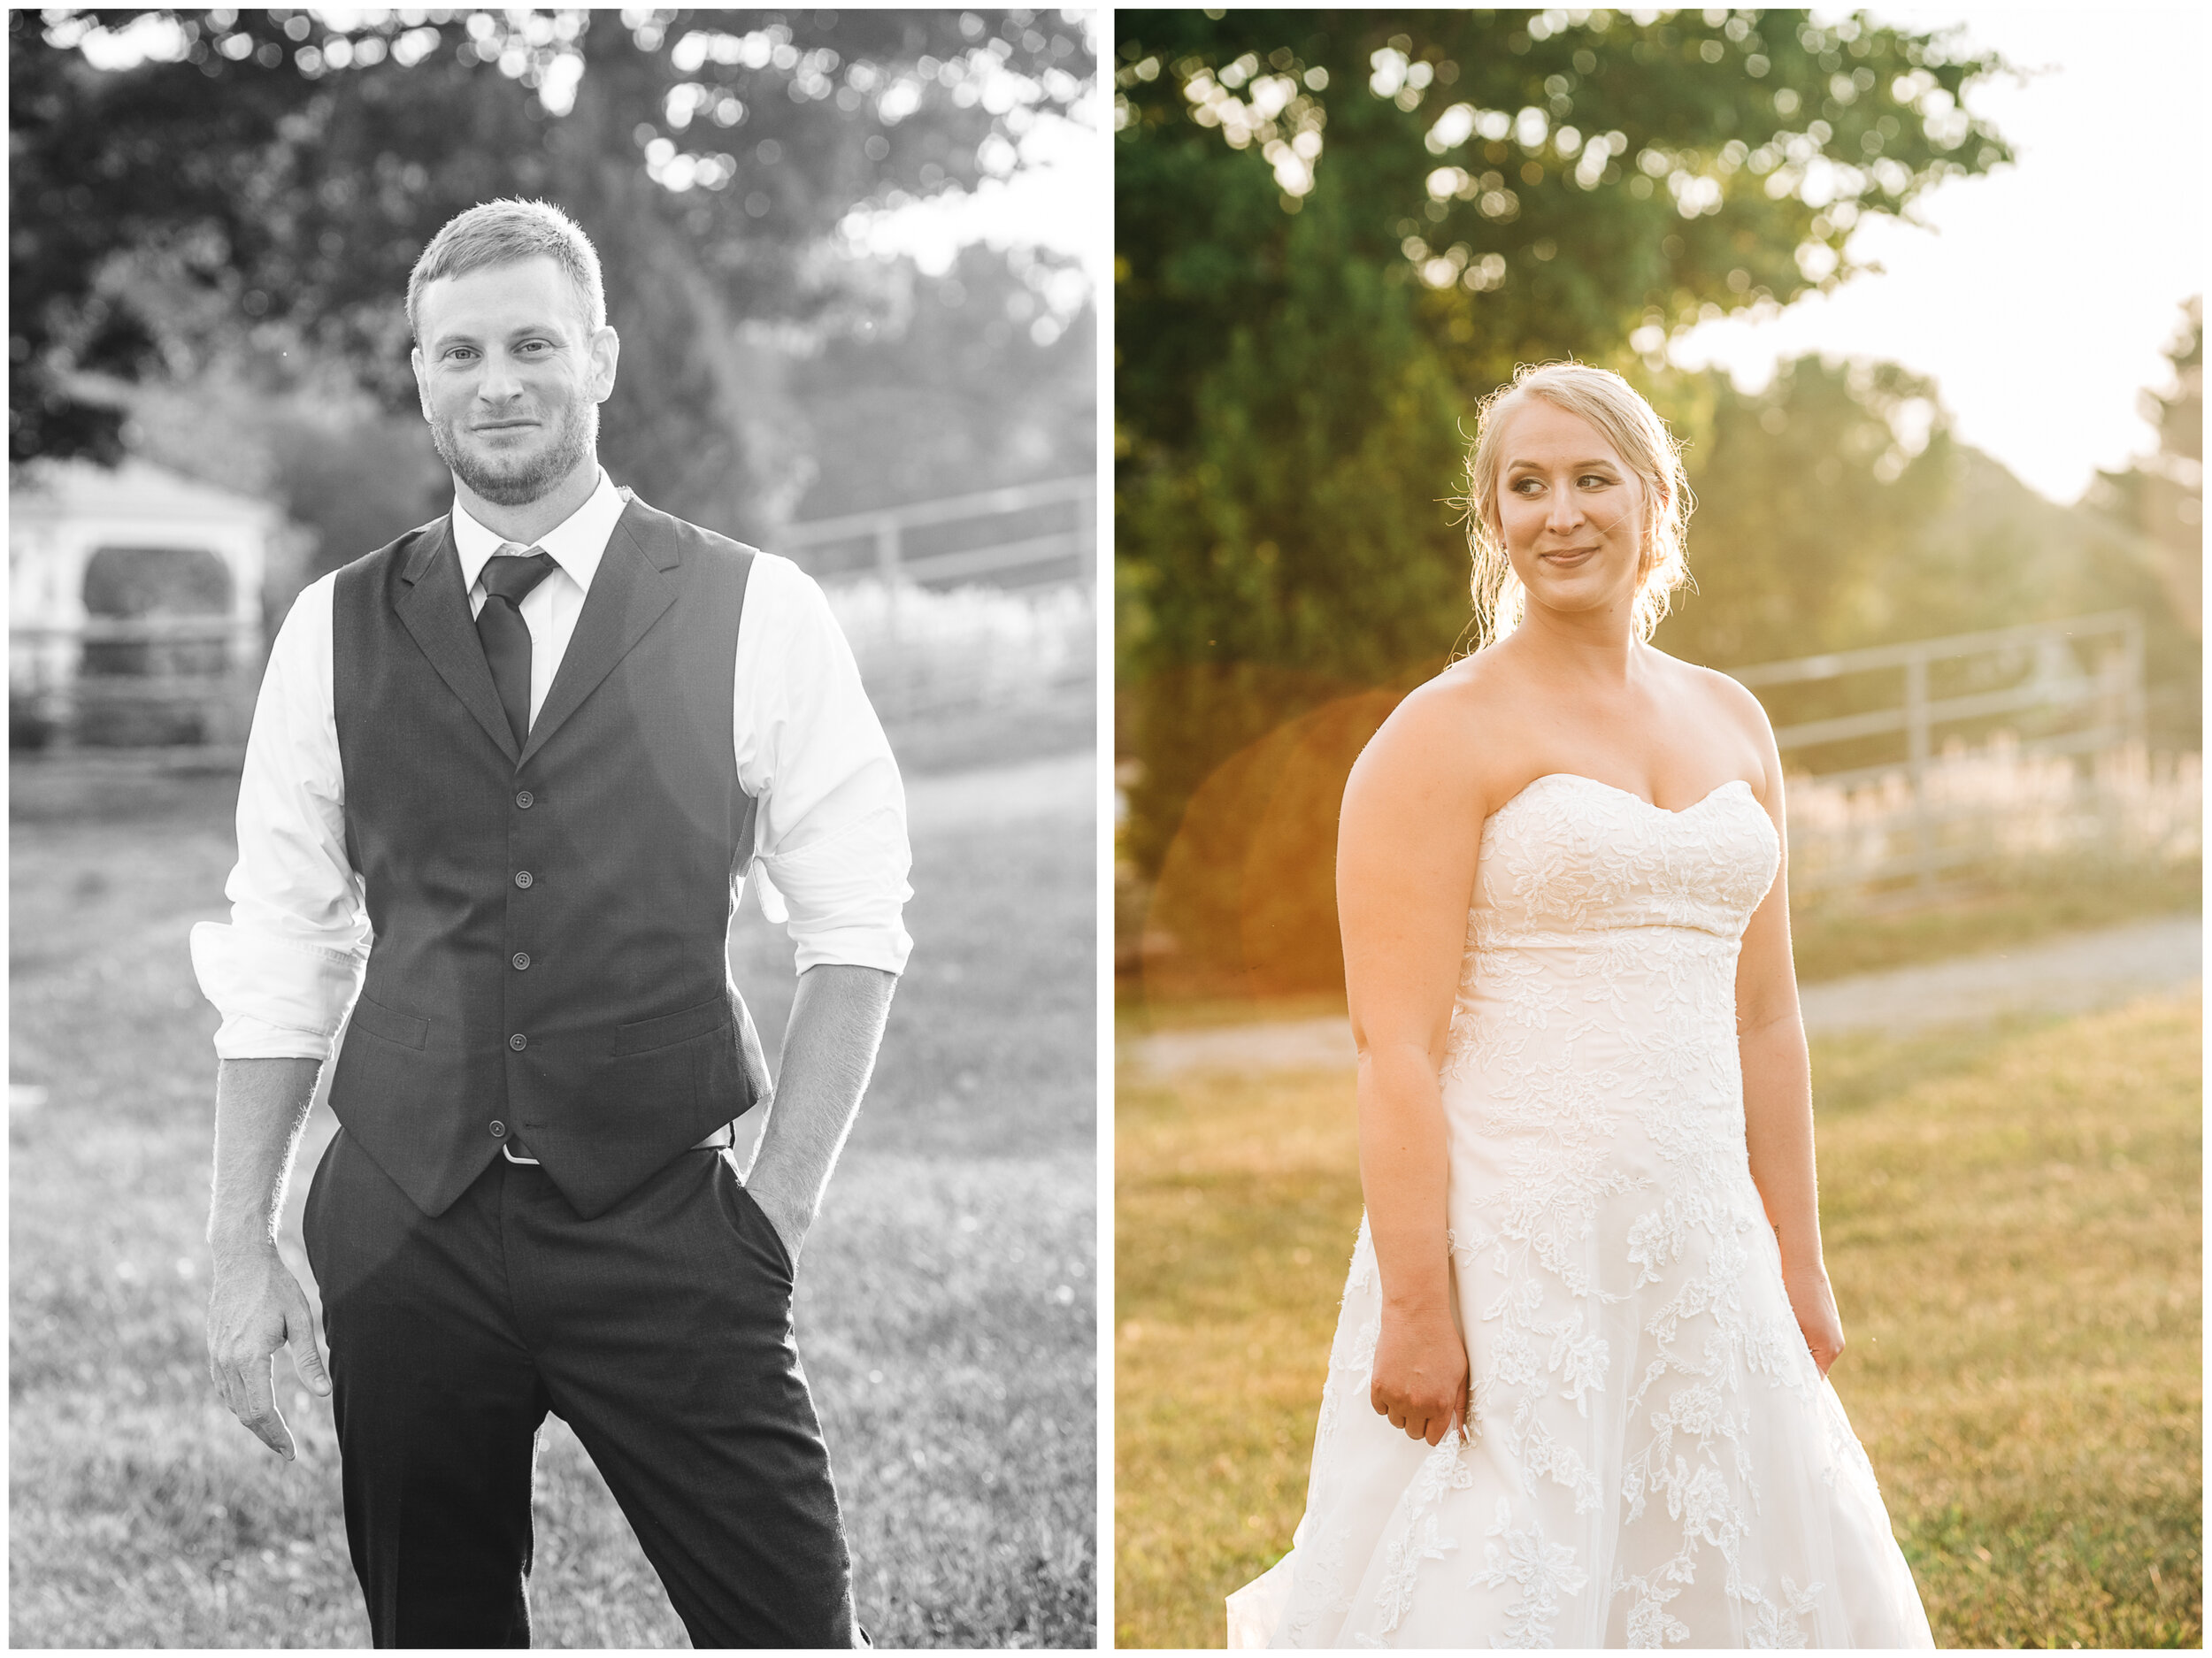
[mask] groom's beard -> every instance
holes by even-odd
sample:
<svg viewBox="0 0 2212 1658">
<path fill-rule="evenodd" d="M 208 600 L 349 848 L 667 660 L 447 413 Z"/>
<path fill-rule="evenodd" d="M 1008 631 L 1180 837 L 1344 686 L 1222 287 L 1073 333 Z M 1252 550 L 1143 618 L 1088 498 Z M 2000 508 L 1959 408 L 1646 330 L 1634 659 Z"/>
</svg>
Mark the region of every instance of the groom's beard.
<svg viewBox="0 0 2212 1658">
<path fill-rule="evenodd" d="M 470 451 L 466 436 L 451 418 L 433 421 L 431 430 L 434 450 L 459 480 L 482 499 L 500 506 L 521 506 L 541 499 L 574 472 L 596 450 L 597 404 L 580 395 L 547 411 L 541 447 L 530 453 L 497 457 Z"/>
</svg>

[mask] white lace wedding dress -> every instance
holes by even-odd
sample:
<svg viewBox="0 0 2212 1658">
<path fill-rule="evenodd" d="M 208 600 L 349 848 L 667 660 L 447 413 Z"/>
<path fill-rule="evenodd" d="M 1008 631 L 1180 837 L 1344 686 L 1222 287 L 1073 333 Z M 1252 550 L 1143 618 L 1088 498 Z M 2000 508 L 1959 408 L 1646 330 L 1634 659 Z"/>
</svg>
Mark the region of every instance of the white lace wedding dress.
<svg viewBox="0 0 2212 1658">
<path fill-rule="evenodd" d="M 1389 1426 L 1367 1397 L 1381 1316 L 1376 1258 L 1363 1222 L 1351 1263 L 1317 1425 L 1306 1511 L 1289 1555 L 1228 1601 L 1231 1646 L 1930 1646 L 1930 1629 L 1867 1462 L 1832 1386 L 1819 1377 L 1786 1300 L 1775 1240 L 1748 1171 L 1734 1017 L 1734 977 L 1741 932 L 1777 872 L 1773 827 L 1747 786 L 1732 782 L 1678 814 L 1578 775 L 1554 774 L 1534 781 L 1486 824 L 1444 1087 L 1450 1168 L 1448 1209 L 1457 1309 L 1471 1367 L 1471 1432 L 1432 1449 Z"/>
</svg>

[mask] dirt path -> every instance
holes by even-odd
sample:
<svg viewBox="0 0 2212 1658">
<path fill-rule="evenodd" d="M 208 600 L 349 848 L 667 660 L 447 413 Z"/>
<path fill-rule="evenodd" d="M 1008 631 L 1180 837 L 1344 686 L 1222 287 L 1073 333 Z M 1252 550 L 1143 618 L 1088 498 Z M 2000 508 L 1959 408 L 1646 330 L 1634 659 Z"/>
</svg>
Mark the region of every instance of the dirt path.
<svg viewBox="0 0 2212 1658">
<path fill-rule="evenodd" d="M 2192 913 L 2056 937 L 2034 945 L 1851 977 L 1805 987 L 1801 1001 L 1809 1032 L 1816 1035 L 1870 1030 L 1898 1033 L 1939 1025 L 1979 1022 L 2014 1012 L 2081 1013 L 2124 1002 L 2145 992 L 2181 986 L 2201 976 L 2202 919 Z M 1341 1017 L 1157 1033 L 1123 1045 L 1121 1060 L 1136 1071 L 1165 1073 L 1193 1070 L 1264 1070 L 1353 1064 L 1355 1055 L 1348 1031 Z"/>
</svg>

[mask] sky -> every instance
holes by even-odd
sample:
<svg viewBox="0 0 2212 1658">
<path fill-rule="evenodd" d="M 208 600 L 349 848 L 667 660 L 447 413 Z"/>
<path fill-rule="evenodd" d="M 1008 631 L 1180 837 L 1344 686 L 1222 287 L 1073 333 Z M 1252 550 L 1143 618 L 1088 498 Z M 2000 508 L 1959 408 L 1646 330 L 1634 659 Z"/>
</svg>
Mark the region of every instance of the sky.
<svg viewBox="0 0 2212 1658">
<path fill-rule="evenodd" d="M 961 245 L 979 241 L 1002 247 L 1013 243 L 1041 247 L 1079 258 L 1093 295 L 1106 292 L 1110 271 L 1110 143 L 1103 118 L 1104 93 L 1094 85 L 1086 119 L 1076 120 L 1045 115 L 1032 125 L 1018 145 L 1020 165 L 1007 178 L 987 178 L 972 193 L 951 192 L 888 212 L 871 215 L 851 227 L 855 235 L 875 252 L 909 254 L 926 272 L 949 267 Z M 1094 57 L 1102 48 L 1101 12 L 1094 10 L 1075 13 Z"/>
<path fill-rule="evenodd" d="M 2156 446 L 2137 408 L 2141 389 L 2171 382 L 2163 350 L 2178 329 L 2181 301 L 2203 290 L 2206 23 L 2200 9 L 2103 6 L 2067 8 L 1887 7 L 1874 11 L 1876 21 L 1926 30 L 1962 23 L 1970 46 L 1995 50 L 2030 76 L 1995 78 L 1968 96 L 1968 108 L 1990 120 L 2014 148 L 2017 163 L 1986 177 L 1949 180 L 1920 198 L 1921 229 L 1878 218 L 1863 222 L 1849 247 L 1852 257 L 1884 267 L 1824 296 L 1809 296 L 1763 323 L 1725 319 L 1700 326 L 1674 349 L 1680 364 L 1724 366 L 1747 390 L 1766 382 L 1777 360 L 1806 353 L 1891 359 L 1934 378 L 1957 439 L 1993 455 L 2036 491 L 2060 503 L 2078 501 L 2098 469 L 2116 470 Z"/>
<path fill-rule="evenodd" d="M 951 192 L 891 211 L 870 215 L 852 227 L 856 235 L 875 252 L 910 254 L 925 271 L 939 272 L 949 265 L 961 245 L 979 241 L 1002 247 L 1013 242 L 1041 247 L 1079 258 L 1093 293 L 1104 292 L 1110 268 L 1110 154 L 1094 109 L 1087 123 L 1048 115 L 1038 120 L 1019 144 L 1021 165 L 1009 178 L 987 178 L 972 193 Z"/>
</svg>

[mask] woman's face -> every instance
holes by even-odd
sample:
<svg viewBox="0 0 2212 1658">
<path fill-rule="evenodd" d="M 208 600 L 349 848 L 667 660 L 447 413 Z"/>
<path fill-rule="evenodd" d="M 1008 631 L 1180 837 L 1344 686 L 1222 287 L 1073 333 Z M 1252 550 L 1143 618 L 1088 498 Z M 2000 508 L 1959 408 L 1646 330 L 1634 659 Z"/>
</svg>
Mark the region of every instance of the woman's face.
<svg viewBox="0 0 2212 1658">
<path fill-rule="evenodd" d="M 1646 516 L 1645 487 L 1602 435 L 1588 422 L 1536 396 L 1524 396 L 1509 412 L 1500 440 L 1495 505 L 1510 565 L 1526 590 L 1530 606 L 1575 613 L 1632 605 L 1640 575 Z"/>
</svg>

